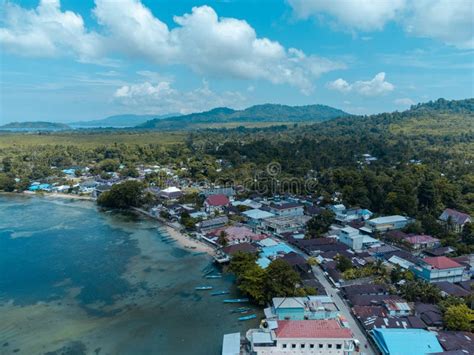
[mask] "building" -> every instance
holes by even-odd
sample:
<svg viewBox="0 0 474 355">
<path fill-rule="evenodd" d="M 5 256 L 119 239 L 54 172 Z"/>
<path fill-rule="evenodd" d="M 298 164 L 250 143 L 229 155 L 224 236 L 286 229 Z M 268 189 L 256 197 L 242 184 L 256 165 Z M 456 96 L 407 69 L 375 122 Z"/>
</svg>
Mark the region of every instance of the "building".
<svg viewBox="0 0 474 355">
<path fill-rule="evenodd" d="M 205 220 L 199 223 L 199 227 L 202 232 L 206 232 L 211 230 L 225 226 L 228 222 L 229 221 L 227 216 L 222 216 L 220 217 L 213 218 L 211 219 Z"/>
<path fill-rule="evenodd" d="M 453 260 L 445 256 L 441 256 L 437 257 L 427 257 L 422 259 L 420 263 L 411 269 L 417 277 L 421 278 L 426 281 L 431 283 L 444 281 L 453 282 L 458 282 L 463 281 L 465 267 Z"/>
<path fill-rule="evenodd" d="M 247 223 L 254 229 L 261 227 L 262 224 L 265 219 L 271 218 L 275 216 L 273 213 L 259 209 L 250 209 L 252 210 L 245 211 L 241 214 L 246 218 Z"/>
<path fill-rule="evenodd" d="M 359 251 L 368 246 L 379 243 L 379 241 L 367 235 L 361 234 L 358 229 L 353 228 L 349 226 L 339 229 L 338 238 L 339 236 L 339 241 L 345 244 L 354 250 Z"/>
<path fill-rule="evenodd" d="M 276 203 L 271 203 L 268 207 L 268 211 L 273 214 L 277 216 L 302 216 L 304 213 L 304 206 L 301 204 L 293 202 L 278 202 Z"/>
<path fill-rule="evenodd" d="M 412 235 L 404 238 L 403 241 L 413 250 L 420 250 L 436 248 L 440 246 L 440 240 L 431 236 L 427 235 Z"/>
<path fill-rule="evenodd" d="M 256 242 L 265 238 L 265 236 L 252 232 L 252 230 L 247 227 L 239 225 L 241 226 L 230 226 L 226 227 L 218 228 L 209 232 L 208 237 L 213 237 L 217 240 L 220 236 L 223 231 L 224 234 L 229 246 L 230 245 L 249 242 Z"/>
<path fill-rule="evenodd" d="M 365 227 L 361 230 L 365 231 L 369 233 L 380 232 L 386 232 L 391 230 L 395 230 L 404 228 L 408 224 L 412 221 L 407 217 L 402 216 L 398 215 L 393 215 L 389 216 L 380 217 L 368 220 Z"/>
<path fill-rule="evenodd" d="M 355 349 L 355 342 L 351 330 L 342 326 L 337 320 L 277 320 L 274 329 L 252 329 L 247 332 L 247 338 L 250 344 L 251 350 L 256 355 L 285 354 L 318 354 L 349 355 L 353 353 Z"/>
<path fill-rule="evenodd" d="M 411 307 L 409 305 L 406 301 L 392 300 L 388 299 L 383 301 L 383 304 L 387 311 L 387 314 L 391 316 L 396 316 L 398 317 L 411 315 L 412 311 Z"/>
<path fill-rule="evenodd" d="M 227 334 L 224 335 L 223 340 L 222 355 L 239 355 L 240 353 L 240 334 L 238 331 L 237 333 L 233 333 Z"/>
<path fill-rule="evenodd" d="M 211 213 L 218 212 L 222 212 L 226 206 L 227 207 L 228 207 L 230 203 L 229 199 L 226 195 L 222 194 L 219 194 L 215 195 L 211 195 L 207 197 L 204 203 L 204 205 L 206 212 Z"/>
<path fill-rule="evenodd" d="M 179 188 L 172 186 L 160 191 L 159 194 L 160 197 L 165 199 L 172 200 L 178 199 L 183 196 L 183 195 L 182 191 Z"/>
<path fill-rule="evenodd" d="M 452 209 L 447 208 L 443 212 L 439 217 L 439 221 L 444 224 L 451 228 L 456 232 L 461 232 L 465 224 L 472 223 L 472 219 L 468 214 Z"/>
<path fill-rule="evenodd" d="M 203 194 L 206 198 L 211 195 L 216 195 L 221 194 L 225 195 L 229 198 L 231 198 L 236 195 L 234 188 L 232 187 L 214 187 L 212 188 L 204 189 L 202 192 L 202 196 Z"/>
<path fill-rule="evenodd" d="M 383 328 L 375 328 L 371 331 L 371 335 L 375 343 L 379 349 L 382 355 L 425 355 L 431 353 L 442 352 L 443 350 L 435 334 L 423 329 Z"/>
<path fill-rule="evenodd" d="M 290 232 L 295 232 L 299 230 L 304 227 L 311 218 L 311 217 L 304 215 L 299 215 L 295 216 L 280 216 L 268 218 L 262 221 L 262 230 L 279 235 Z"/>
<path fill-rule="evenodd" d="M 339 315 L 339 311 L 338 309 L 330 297 L 326 296 L 309 296 L 305 297 L 275 297 L 272 301 L 273 306 L 269 309 L 271 317 L 280 320 L 313 320 L 336 319 Z"/>
</svg>

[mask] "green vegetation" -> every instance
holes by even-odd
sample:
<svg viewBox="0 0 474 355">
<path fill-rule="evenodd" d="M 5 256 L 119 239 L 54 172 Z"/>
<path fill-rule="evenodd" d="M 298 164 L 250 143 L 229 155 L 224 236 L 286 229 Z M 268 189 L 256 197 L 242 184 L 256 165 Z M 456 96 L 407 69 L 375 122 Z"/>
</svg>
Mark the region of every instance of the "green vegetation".
<svg viewBox="0 0 474 355">
<path fill-rule="evenodd" d="M 272 104 L 266 104 L 253 106 L 243 110 L 235 110 L 225 107 L 213 109 L 209 111 L 164 119 L 153 119 L 139 126 L 141 128 L 147 128 L 171 130 L 184 129 L 189 129 L 204 126 L 215 125 L 231 127 L 247 125 L 251 125 L 256 122 L 260 123 L 277 122 L 294 122 L 323 121 L 334 118 L 348 116 L 346 112 L 328 106 L 320 105 L 298 106 L 291 106 Z"/>
<path fill-rule="evenodd" d="M 437 303 L 441 300 L 441 293 L 439 289 L 436 285 L 425 282 L 420 280 L 407 282 L 400 287 L 400 292 L 402 297 L 408 301 L 411 302 Z"/>
<path fill-rule="evenodd" d="M 287 262 L 281 259 L 277 259 L 271 262 L 267 268 L 263 269 L 254 262 L 257 260 L 257 255 L 243 252 L 238 252 L 233 256 L 228 269 L 236 275 L 238 287 L 242 292 L 252 298 L 252 300 L 258 304 L 263 305 L 267 302 L 270 302 L 273 297 L 303 296 L 307 294 L 316 294 L 314 289 L 300 287 L 301 283 L 300 276 L 291 267 Z"/>
<path fill-rule="evenodd" d="M 327 210 L 323 210 L 320 214 L 313 217 L 309 220 L 306 226 L 308 231 L 306 233 L 308 237 L 318 237 L 329 231 L 329 226 L 333 223 L 335 215 L 331 211 Z"/>
<path fill-rule="evenodd" d="M 38 129 L 48 129 L 59 130 L 57 129 L 65 130 L 70 129 L 70 126 L 66 125 L 66 124 L 50 122 L 39 121 L 35 121 L 33 122 L 14 122 L 10 123 L 0 126 L 0 130 L 3 129 L 33 129 L 31 130 Z"/>
<path fill-rule="evenodd" d="M 139 207 L 145 203 L 144 190 L 143 184 L 138 181 L 130 180 L 122 183 L 113 185 L 111 189 L 102 193 L 97 200 L 98 205 L 104 207 L 113 208 L 124 209 L 132 207 Z"/>
<path fill-rule="evenodd" d="M 474 331 L 474 310 L 471 309 L 464 304 L 456 305 L 449 306 L 446 310 L 444 314 L 444 322 L 447 329 L 451 330 L 462 331 L 466 331 L 470 332 Z"/>
</svg>

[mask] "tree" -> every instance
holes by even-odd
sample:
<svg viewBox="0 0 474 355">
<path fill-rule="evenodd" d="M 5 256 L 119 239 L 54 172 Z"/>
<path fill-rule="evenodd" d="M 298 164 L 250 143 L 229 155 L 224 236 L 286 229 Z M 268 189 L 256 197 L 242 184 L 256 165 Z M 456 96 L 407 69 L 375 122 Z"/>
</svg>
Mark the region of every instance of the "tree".
<svg viewBox="0 0 474 355">
<path fill-rule="evenodd" d="M 113 185 L 111 189 L 102 193 L 97 200 L 97 202 L 100 206 L 112 208 L 118 208 L 123 209 L 133 207 L 138 207 L 142 205 L 143 201 L 143 194 L 144 188 L 142 183 L 138 181 L 134 181 L 130 180 L 122 183 Z"/>
<path fill-rule="evenodd" d="M 332 223 L 334 219 L 334 215 L 331 211 L 327 210 L 323 210 L 320 214 L 313 217 L 308 221 L 307 225 L 307 235 L 310 237 L 320 236 L 325 233 L 328 232 L 329 228 Z"/>
<path fill-rule="evenodd" d="M 220 245 L 224 247 L 227 246 L 228 243 L 227 238 L 227 233 L 225 231 L 221 231 L 218 238 L 218 242 Z"/>
<path fill-rule="evenodd" d="M 318 260 L 313 256 L 309 256 L 311 257 L 308 257 L 307 262 L 310 266 L 315 266 L 319 264 Z"/>
<path fill-rule="evenodd" d="M 474 311 L 470 309 L 464 304 L 455 305 L 448 307 L 444 314 L 444 321 L 447 329 L 451 330 L 462 331 L 468 331 L 470 332 L 474 330 Z"/>
<path fill-rule="evenodd" d="M 239 251 L 233 255 L 231 260 L 229 264 L 229 270 L 236 275 L 237 279 L 239 279 L 243 273 L 254 265 L 257 259 L 257 255 L 256 254 Z"/>
<path fill-rule="evenodd" d="M 265 280 L 267 276 L 267 272 L 255 263 L 247 269 L 241 276 L 239 280 L 239 284 L 238 288 L 244 293 L 248 295 L 257 303 L 264 306 L 266 300 L 265 287 Z"/>
<path fill-rule="evenodd" d="M 406 282 L 406 283 L 400 287 L 400 292 L 403 298 L 410 302 L 414 302 L 416 301 L 428 303 L 434 303 L 438 302 L 441 298 L 441 292 L 439 288 L 435 285 L 419 280 L 415 281 Z"/>
<path fill-rule="evenodd" d="M 281 259 L 277 259 L 272 261 L 266 270 L 267 274 L 266 281 L 266 287 L 267 301 L 270 301 L 274 297 L 287 297 L 294 296 L 298 285 L 301 281 L 300 277 L 287 262 Z"/>
<path fill-rule="evenodd" d="M 468 245 L 474 245 L 474 223 L 466 223 L 464 226 L 461 234 L 462 242 L 467 244 Z"/>
<path fill-rule="evenodd" d="M 337 258 L 337 263 L 336 267 L 340 272 L 344 272 L 347 270 L 351 269 L 353 266 L 351 260 L 346 257 L 342 255 L 338 255 Z"/>
<path fill-rule="evenodd" d="M 10 177 L 9 175 L 0 173 L 0 190 L 3 190 L 7 192 L 11 192 L 14 191 L 16 183 L 14 179 L 15 178 Z"/>
</svg>

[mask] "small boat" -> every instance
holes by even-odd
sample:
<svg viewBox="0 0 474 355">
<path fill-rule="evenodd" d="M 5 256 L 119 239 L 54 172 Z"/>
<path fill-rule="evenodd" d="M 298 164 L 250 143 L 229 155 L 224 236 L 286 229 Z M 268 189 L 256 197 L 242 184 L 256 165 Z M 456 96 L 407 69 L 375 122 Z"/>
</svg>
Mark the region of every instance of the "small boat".
<svg viewBox="0 0 474 355">
<path fill-rule="evenodd" d="M 252 315 L 243 316 L 238 318 L 239 321 L 244 321 L 256 318 L 256 315 L 254 314 L 250 314 Z"/>
<path fill-rule="evenodd" d="M 204 277 L 207 279 L 217 279 L 222 278 L 222 275 L 218 274 L 216 275 L 208 275 Z"/>
<path fill-rule="evenodd" d="M 211 286 L 197 286 L 199 287 L 195 287 L 195 290 L 199 291 L 204 290 L 211 290 L 214 288 Z"/>
<path fill-rule="evenodd" d="M 211 296 L 215 296 L 229 294 L 229 291 L 215 291 L 217 292 L 213 292 L 212 291 Z"/>
<path fill-rule="evenodd" d="M 251 308 L 245 307 L 239 307 L 239 308 L 232 310 L 231 313 L 245 313 L 251 310 L 249 309 Z"/>
<path fill-rule="evenodd" d="M 247 298 L 242 298 L 238 299 L 227 299 L 223 300 L 223 303 L 242 303 L 249 302 L 249 299 Z"/>
</svg>

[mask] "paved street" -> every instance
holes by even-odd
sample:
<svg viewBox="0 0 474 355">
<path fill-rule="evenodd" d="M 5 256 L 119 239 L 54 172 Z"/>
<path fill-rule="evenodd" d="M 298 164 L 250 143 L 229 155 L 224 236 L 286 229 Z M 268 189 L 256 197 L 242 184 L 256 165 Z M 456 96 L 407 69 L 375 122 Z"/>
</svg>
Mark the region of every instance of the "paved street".
<svg viewBox="0 0 474 355">
<path fill-rule="evenodd" d="M 356 339 L 360 341 L 361 347 L 360 352 L 361 354 L 374 355 L 376 354 L 372 348 L 366 337 L 364 332 L 360 328 L 358 324 L 351 313 L 349 308 L 339 295 L 337 290 L 326 278 L 323 272 L 319 266 L 315 266 L 312 268 L 314 274 L 316 278 L 324 287 L 329 296 L 331 296 L 334 302 L 340 311 L 340 312 L 348 322 L 351 329 Z M 367 344 L 367 348 L 365 348 L 365 344 Z"/>
</svg>

